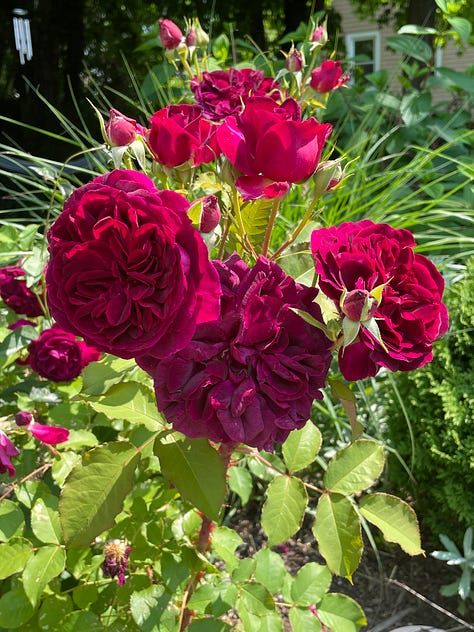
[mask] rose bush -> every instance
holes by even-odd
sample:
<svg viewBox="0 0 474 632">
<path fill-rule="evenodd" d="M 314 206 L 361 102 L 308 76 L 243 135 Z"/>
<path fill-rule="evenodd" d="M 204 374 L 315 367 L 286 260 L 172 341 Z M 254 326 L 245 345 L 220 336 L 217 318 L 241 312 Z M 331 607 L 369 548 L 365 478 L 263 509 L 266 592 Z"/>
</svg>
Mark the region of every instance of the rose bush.
<svg viewBox="0 0 474 632">
<path fill-rule="evenodd" d="M 318 290 L 298 285 L 274 263 L 261 257 L 251 269 L 237 254 L 225 262 L 215 262 L 223 288 L 220 318 L 215 321 L 199 325 L 191 342 L 178 353 L 154 364 L 144 363 L 154 378 L 158 406 L 175 428 L 190 437 L 206 437 L 214 441 L 228 443 L 242 443 L 262 449 L 273 450 L 273 441 L 283 443 L 290 431 L 302 427 L 309 417 L 313 399 L 320 399 L 331 359 L 329 340 L 322 332 L 311 327 L 292 311 L 291 307 L 303 309 L 321 320 L 320 308 L 313 302 Z"/>
<path fill-rule="evenodd" d="M 344 309 L 344 299 L 347 292 L 354 297 L 354 292 L 358 291 L 359 308 L 346 302 L 345 311 L 352 318 L 362 315 L 361 301 L 370 309 L 363 319 L 374 318 L 378 326 L 380 338 L 365 326 L 359 327 L 357 340 L 339 350 L 339 364 L 342 374 L 349 380 L 356 380 L 375 375 L 382 365 L 392 371 L 407 371 L 421 366 L 432 360 L 432 343 L 447 332 L 448 326 L 448 316 L 446 307 L 442 301 L 444 286 L 443 278 L 431 261 L 424 256 L 414 252 L 415 243 L 412 233 L 404 229 L 396 229 L 386 224 L 375 224 L 370 219 L 354 223 L 350 222 L 334 227 L 324 228 L 314 231 L 311 236 L 311 247 L 321 290 Z M 381 292 L 380 298 L 373 296 L 370 306 L 365 302 L 378 287 Z"/>
<path fill-rule="evenodd" d="M 152 181 L 145 175 L 130 171 L 113 171 L 77 189 L 66 203 L 63 211 L 48 233 L 50 260 L 47 270 L 48 300 L 52 315 L 63 329 L 81 337 L 100 350 L 128 359 L 146 352 L 162 357 L 184 347 L 190 340 L 198 323 L 214 319 L 218 313 L 220 288 L 217 274 L 208 258 L 207 248 L 186 214 L 189 203 L 184 197 L 172 191 L 158 191 Z"/>
</svg>

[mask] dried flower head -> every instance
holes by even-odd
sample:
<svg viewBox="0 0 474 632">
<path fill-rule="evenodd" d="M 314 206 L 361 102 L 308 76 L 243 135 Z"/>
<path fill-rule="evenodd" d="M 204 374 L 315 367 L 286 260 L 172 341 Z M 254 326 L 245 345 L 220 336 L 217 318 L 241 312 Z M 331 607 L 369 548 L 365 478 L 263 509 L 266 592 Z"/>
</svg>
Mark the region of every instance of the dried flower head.
<svg viewBox="0 0 474 632">
<path fill-rule="evenodd" d="M 105 545 L 103 551 L 105 559 L 102 565 L 102 569 L 104 576 L 113 577 L 111 578 L 117 577 L 118 585 L 121 586 L 125 584 L 126 580 L 127 566 L 128 560 L 131 550 L 131 546 L 127 545 L 126 542 L 116 539 L 110 539 Z"/>
</svg>

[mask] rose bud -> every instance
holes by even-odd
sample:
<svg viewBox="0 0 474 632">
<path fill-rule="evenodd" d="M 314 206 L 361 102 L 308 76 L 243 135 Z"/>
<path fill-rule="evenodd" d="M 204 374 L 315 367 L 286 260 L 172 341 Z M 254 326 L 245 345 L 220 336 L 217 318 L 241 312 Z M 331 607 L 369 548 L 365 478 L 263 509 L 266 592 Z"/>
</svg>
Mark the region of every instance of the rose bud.
<svg viewBox="0 0 474 632">
<path fill-rule="evenodd" d="M 302 70 L 304 66 L 304 57 L 302 52 L 292 46 L 287 57 L 286 56 L 285 65 L 286 69 L 291 72 L 294 73 Z"/>
<path fill-rule="evenodd" d="M 55 426 L 49 426 L 41 424 L 35 421 L 32 413 L 27 411 L 18 411 L 15 417 L 15 421 L 18 426 L 26 426 L 34 437 L 43 443 L 50 445 L 55 445 L 67 441 L 69 437 L 69 432 L 66 428 Z"/>
<path fill-rule="evenodd" d="M 192 26 L 187 33 L 185 39 L 185 43 L 188 47 L 195 46 L 196 44 L 196 31 L 194 27 Z"/>
<path fill-rule="evenodd" d="M 130 145 L 137 137 L 138 130 L 136 121 L 122 114 L 117 110 L 112 108 L 110 111 L 110 117 L 108 122 L 105 127 L 108 142 L 112 146 L 123 146 Z"/>
<path fill-rule="evenodd" d="M 183 35 L 181 31 L 177 25 L 172 21 L 168 19 L 159 20 L 160 38 L 165 49 L 172 50 L 177 48 L 182 41 Z"/>
<path fill-rule="evenodd" d="M 221 215 L 218 198 L 214 195 L 209 195 L 201 199 L 202 205 L 202 210 L 200 220 L 199 231 L 203 233 L 209 233 L 213 231 L 219 223 Z"/>
<path fill-rule="evenodd" d="M 342 304 L 342 311 L 348 318 L 354 321 L 359 321 L 363 322 L 373 317 L 378 307 L 378 301 L 366 290 L 360 289 L 356 289 L 347 293 L 344 298 Z"/>
<path fill-rule="evenodd" d="M 328 42 L 328 36 L 325 24 L 318 26 L 313 32 L 311 37 L 311 41 L 316 44 L 323 46 Z"/>
<path fill-rule="evenodd" d="M 326 60 L 318 67 L 313 70 L 311 74 L 310 86 L 316 91 L 320 93 L 327 93 L 347 83 L 350 78 L 348 74 L 342 75 L 341 61 Z"/>
</svg>

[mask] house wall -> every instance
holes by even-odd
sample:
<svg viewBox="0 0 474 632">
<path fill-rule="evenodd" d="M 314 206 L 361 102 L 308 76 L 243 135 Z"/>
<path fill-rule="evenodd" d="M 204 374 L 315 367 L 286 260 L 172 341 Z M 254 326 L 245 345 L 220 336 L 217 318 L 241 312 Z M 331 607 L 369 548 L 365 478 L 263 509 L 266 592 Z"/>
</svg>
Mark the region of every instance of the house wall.
<svg viewBox="0 0 474 632">
<path fill-rule="evenodd" d="M 346 38 L 347 35 L 376 31 L 380 32 L 380 68 L 386 70 L 389 76 L 389 86 L 397 92 L 401 87 L 397 79 L 400 72 L 399 63 L 402 58 L 401 54 L 395 52 L 386 46 L 385 42 L 387 37 L 395 35 L 397 31 L 390 25 L 379 26 L 376 21 L 367 19 L 361 20 L 356 14 L 350 0 L 332 0 L 332 7 L 342 16 L 341 25 L 342 31 L 339 36 Z M 474 64 L 474 46 L 470 47 L 460 55 L 457 47 L 451 40 L 441 51 L 440 65 L 449 68 L 462 72 L 466 70 L 468 66 Z M 443 100 L 447 95 L 445 91 L 433 90 L 433 101 Z"/>
</svg>

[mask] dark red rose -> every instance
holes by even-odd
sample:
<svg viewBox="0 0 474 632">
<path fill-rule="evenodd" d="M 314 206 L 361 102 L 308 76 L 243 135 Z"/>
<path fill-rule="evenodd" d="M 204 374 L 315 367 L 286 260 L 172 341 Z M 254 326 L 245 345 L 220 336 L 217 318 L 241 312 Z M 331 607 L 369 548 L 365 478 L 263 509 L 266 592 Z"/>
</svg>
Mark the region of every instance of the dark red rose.
<svg viewBox="0 0 474 632">
<path fill-rule="evenodd" d="M 112 108 L 110 111 L 110 115 L 109 120 L 105 127 L 107 138 L 111 146 L 123 146 L 130 145 L 137 137 L 139 129 L 136 121 L 122 114 L 117 110 Z"/>
<path fill-rule="evenodd" d="M 183 39 L 183 35 L 180 29 L 172 20 L 167 19 L 159 20 L 159 26 L 160 38 L 162 42 L 164 48 L 170 50 L 177 48 Z"/>
<path fill-rule="evenodd" d="M 190 161 L 192 167 L 212 161 L 220 154 L 215 136 L 216 126 L 204 118 L 202 109 L 198 106 L 186 104 L 168 106 L 156 112 L 151 119 L 151 128 L 147 140 L 150 148 L 157 162 L 168 167 L 175 167 Z"/>
<path fill-rule="evenodd" d="M 320 399 L 331 359 L 330 342 L 320 330 L 309 325 L 292 310 L 291 306 L 310 312 L 314 318 L 321 319 L 319 308 L 313 301 L 317 290 L 299 285 L 276 264 L 260 256 L 254 268 L 249 268 L 236 254 L 226 262 L 214 262 L 220 276 L 223 291 L 221 317 L 214 322 L 199 325 L 192 340 L 186 348 L 164 360 L 157 362 L 145 362 L 144 366 L 154 378 L 158 407 L 177 430 L 191 437 L 206 437 L 211 440 L 225 443 L 240 442 L 262 449 L 272 450 L 274 441 L 282 443 L 291 430 L 302 427 L 309 418 L 313 399 Z"/>
<path fill-rule="evenodd" d="M 98 178 L 74 191 L 48 233 L 50 256 L 46 277 L 48 302 L 53 316 L 63 329 L 82 337 L 90 345 L 123 358 L 131 358 L 145 352 L 165 356 L 185 346 L 191 338 L 198 323 L 215 319 L 219 312 L 220 285 L 217 273 L 209 260 L 205 243 L 187 215 L 189 204 L 184 197 L 172 191 L 158 191 L 149 177 L 134 171 L 116 170 Z"/>
<path fill-rule="evenodd" d="M 324 145 L 332 129 L 331 124 L 320 124 L 314 117 L 301 121 L 301 109 L 294 99 L 288 99 L 281 105 L 277 105 L 272 99 L 265 97 L 253 97 L 248 100 L 245 108 L 241 115 L 228 117 L 217 130 L 217 140 L 222 151 L 230 162 L 242 175 L 236 181 L 236 186 L 246 200 L 261 197 L 277 197 L 286 193 L 292 183 L 303 181 L 309 177 L 316 171 Z"/>
<path fill-rule="evenodd" d="M 200 80 L 194 78 L 191 82 L 191 89 L 193 90 L 196 103 L 202 107 L 206 118 L 215 121 L 221 121 L 228 116 L 239 114 L 250 96 L 269 96 L 276 101 L 281 99 L 280 86 L 273 78 L 263 76 L 263 72 L 247 68 L 241 69 L 231 68 L 227 71 L 221 70 L 209 72 L 203 72 Z"/>
<path fill-rule="evenodd" d="M 27 286 L 25 278 L 25 272 L 20 264 L 13 266 L 8 266 L 0 269 L 0 296 L 6 305 L 15 312 L 19 314 L 23 314 L 29 317 L 35 317 L 43 315 L 43 309 L 36 294 Z"/>
<path fill-rule="evenodd" d="M 311 74 L 310 86 L 316 91 L 320 93 L 327 93 L 345 84 L 349 81 L 350 77 L 348 74 L 342 74 L 341 61 L 328 60 L 323 62 L 320 66 L 314 69 Z"/>
<path fill-rule="evenodd" d="M 100 358 L 100 353 L 94 348 L 90 347 L 84 342 L 76 339 L 74 335 L 63 330 L 59 325 L 55 324 L 50 328 L 43 331 L 38 339 L 31 342 L 28 347 L 29 354 L 26 363 L 39 375 L 50 380 L 59 382 L 70 381 L 79 376 L 82 370 L 87 364 Z"/>
<path fill-rule="evenodd" d="M 312 232 L 311 247 L 321 290 L 340 307 L 342 298 L 342 312 L 354 320 L 362 321 L 355 341 L 339 351 L 339 366 L 344 377 L 349 380 L 356 380 L 375 375 L 381 365 L 393 371 L 407 371 L 419 367 L 432 360 L 432 343 L 447 332 L 448 326 L 448 315 L 446 307 L 442 302 L 444 283 L 442 276 L 431 261 L 424 256 L 414 252 L 415 241 L 412 234 L 406 229 L 396 229 L 386 224 L 376 224 L 369 220 L 342 224 L 337 227 L 323 228 Z M 382 343 L 377 338 L 363 323 L 372 318 L 377 325 Z"/>
</svg>

